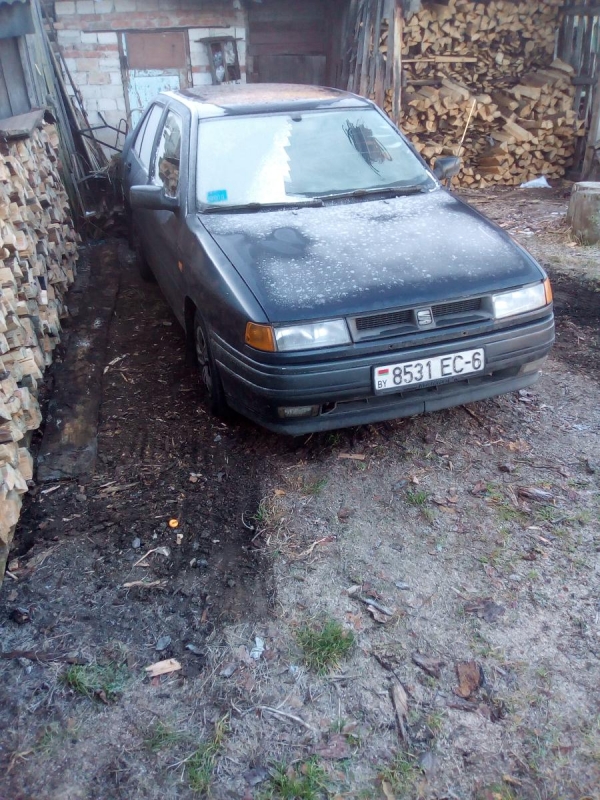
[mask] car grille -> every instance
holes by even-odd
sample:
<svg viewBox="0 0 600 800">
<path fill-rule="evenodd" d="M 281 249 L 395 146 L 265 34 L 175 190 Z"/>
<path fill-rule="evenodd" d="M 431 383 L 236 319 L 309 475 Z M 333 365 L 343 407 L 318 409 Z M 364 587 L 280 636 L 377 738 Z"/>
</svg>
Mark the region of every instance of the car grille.
<svg viewBox="0 0 600 800">
<path fill-rule="evenodd" d="M 394 310 L 357 317 L 349 318 L 349 322 L 355 341 L 374 338 L 390 333 L 401 335 L 422 330 L 417 323 L 416 312 L 420 307 L 413 309 Z M 486 320 L 491 318 L 486 308 L 485 298 L 479 297 L 433 305 L 431 308 L 436 329 Z"/>
<path fill-rule="evenodd" d="M 482 298 L 475 298 L 467 300 L 448 303 L 435 305 L 432 308 L 434 318 L 437 318 L 453 314 L 461 314 L 480 310 L 482 305 Z"/>
<path fill-rule="evenodd" d="M 359 331 L 367 330 L 412 322 L 412 311 L 406 310 L 404 311 L 392 312 L 365 317 L 356 318 L 356 326 Z"/>
</svg>

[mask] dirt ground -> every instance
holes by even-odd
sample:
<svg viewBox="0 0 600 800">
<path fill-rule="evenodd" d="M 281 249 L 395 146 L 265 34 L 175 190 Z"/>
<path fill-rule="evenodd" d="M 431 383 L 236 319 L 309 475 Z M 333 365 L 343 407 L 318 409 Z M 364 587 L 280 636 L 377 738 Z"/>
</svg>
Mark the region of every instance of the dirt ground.
<svg viewBox="0 0 600 800">
<path fill-rule="evenodd" d="M 110 241 L 94 247 L 91 266 L 118 257 L 122 272 L 106 358 L 96 472 L 83 481 L 35 485 L 27 497 L 8 577 L 0 591 L 0 800 L 91 800 L 196 798 L 423 798 L 457 800 L 579 800 L 600 798 L 600 294 L 600 247 L 582 247 L 570 238 L 565 218 L 569 186 L 549 190 L 496 190 L 467 196 L 533 252 L 554 278 L 558 340 L 542 379 L 532 390 L 427 416 L 291 440 L 272 435 L 237 417 L 222 423 L 205 413 L 199 377 L 183 360 L 183 336 L 156 287 L 139 281 L 124 243 Z M 310 664 L 311 631 L 325 629 L 337 661 L 320 671 Z M 143 668 L 172 657 L 182 669 L 151 679 Z"/>
</svg>

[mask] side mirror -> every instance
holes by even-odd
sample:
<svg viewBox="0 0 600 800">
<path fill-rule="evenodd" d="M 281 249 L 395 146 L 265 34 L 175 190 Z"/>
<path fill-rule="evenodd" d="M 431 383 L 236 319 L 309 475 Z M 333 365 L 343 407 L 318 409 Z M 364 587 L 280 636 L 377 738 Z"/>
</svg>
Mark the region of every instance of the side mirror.
<svg viewBox="0 0 600 800">
<path fill-rule="evenodd" d="M 169 210 L 173 211 L 179 208 L 179 199 L 175 197 L 170 197 L 166 195 L 162 186 L 150 185 L 139 185 L 130 187 L 130 206 L 134 209 L 163 210 Z"/>
<path fill-rule="evenodd" d="M 459 157 L 451 156 L 437 158 L 433 170 L 435 176 L 440 180 L 448 179 L 458 174 L 462 166 L 462 162 Z"/>
</svg>

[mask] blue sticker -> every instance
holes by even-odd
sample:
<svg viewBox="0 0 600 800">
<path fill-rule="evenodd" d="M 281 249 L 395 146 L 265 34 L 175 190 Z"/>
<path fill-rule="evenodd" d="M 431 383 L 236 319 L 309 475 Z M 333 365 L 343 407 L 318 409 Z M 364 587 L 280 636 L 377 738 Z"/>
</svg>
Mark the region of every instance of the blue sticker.
<svg viewBox="0 0 600 800">
<path fill-rule="evenodd" d="M 228 194 L 226 189 L 211 191 L 207 193 L 207 202 L 212 203 L 225 202 L 228 198 Z"/>
</svg>

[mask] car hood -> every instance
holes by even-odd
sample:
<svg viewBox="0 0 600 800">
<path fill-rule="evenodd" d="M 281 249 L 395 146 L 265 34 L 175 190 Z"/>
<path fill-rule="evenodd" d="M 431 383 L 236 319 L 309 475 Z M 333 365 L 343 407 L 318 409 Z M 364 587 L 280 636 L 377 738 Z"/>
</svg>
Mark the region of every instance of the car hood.
<svg viewBox="0 0 600 800">
<path fill-rule="evenodd" d="M 502 231 L 476 211 L 442 189 L 423 194 L 357 202 L 335 202 L 322 206 L 244 213 L 202 214 L 202 222 L 259 301 L 270 321 L 279 322 L 348 315 L 404 306 L 430 304 L 516 286 L 541 279 L 542 272 L 535 262 Z"/>
</svg>

